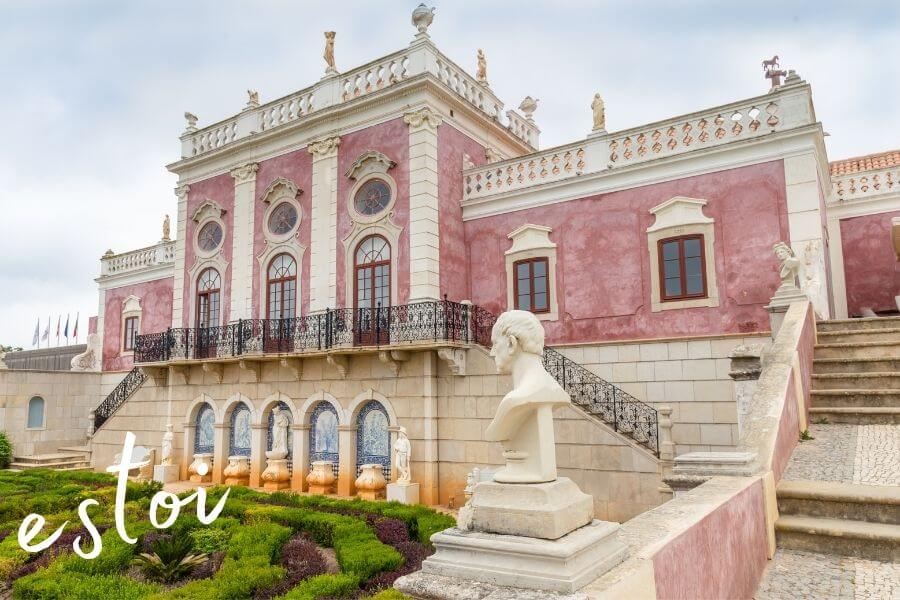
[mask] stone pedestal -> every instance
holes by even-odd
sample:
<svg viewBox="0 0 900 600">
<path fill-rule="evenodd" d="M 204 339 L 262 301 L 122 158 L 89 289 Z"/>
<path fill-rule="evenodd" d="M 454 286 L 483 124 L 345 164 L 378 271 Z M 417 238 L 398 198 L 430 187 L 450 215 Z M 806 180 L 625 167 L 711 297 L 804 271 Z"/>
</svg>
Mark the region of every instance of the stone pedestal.
<svg viewBox="0 0 900 600">
<path fill-rule="evenodd" d="M 260 477 L 263 482 L 263 488 L 267 490 L 277 490 L 289 488 L 291 475 L 288 466 L 288 460 L 285 458 L 267 458 L 267 466 Z"/>
<path fill-rule="evenodd" d="M 798 302 L 808 301 L 809 299 L 796 285 L 782 284 L 771 299 L 770 304 L 765 306 L 770 315 L 771 336 L 774 341 L 783 321 L 785 314 L 791 303 Z"/>
<path fill-rule="evenodd" d="M 309 485 L 309 493 L 323 495 L 334 493 L 334 483 L 336 479 L 331 461 L 312 461 L 310 473 L 307 476 L 307 481 Z"/>
<path fill-rule="evenodd" d="M 241 485 L 245 486 L 249 485 L 250 468 L 249 461 L 249 457 L 243 456 L 231 456 L 227 467 L 223 470 L 224 481 L 225 485 Z"/>
<path fill-rule="evenodd" d="M 178 481 L 179 477 L 179 466 L 171 464 L 169 465 L 155 465 L 153 472 L 153 480 L 164 484 Z"/>
<path fill-rule="evenodd" d="M 376 500 L 385 498 L 385 491 L 386 481 L 383 475 L 382 465 L 378 464 L 365 464 L 360 467 L 360 474 L 355 482 L 358 497 L 367 500 Z"/>
<path fill-rule="evenodd" d="M 582 492 L 574 482 L 567 478 L 562 477 L 554 481 L 537 484 L 508 484 L 487 481 L 477 484 L 471 501 L 460 510 L 459 523 L 461 528 L 485 532 L 554 540 L 591 522 L 593 518 L 593 497 Z"/>
<path fill-rule="evenodd" d="M 410 483 L 406 484 L 390 483 L 387 486 L 386 500 L 391 501 L 397 501 L 403 504 L 418 504 L 420 501 L 420 488 L 419 483 Z"/>
<path fill-rule="evenodd" d="M 624 560 L 627 550 L 626 546 L 617 539 L 618 524 L 596 520 L 557 540 L 536 539 L 528 537 L 477 532 L 465 532 L 455 528 L 435 534 L 431 540 L 437 551 L 423 562 L 421 571 L 398 579 L 393 585 L 402 592 L 418 597 L 453 599 L 471 597 L 467 590 L 472 588 L 471 581 L 500 586 L 564 593 L 574 592 Z M 521 597 L 513 593 L 507 597 Z"/>
<path fill-rule="evenodd" d="M 189 480 L 195 483 L 207 483 L 212 481 L 212 459 L 213 455 L 210 453 L 198 453 L 194 455 L 194 460 L 188 468 Z"/>
</svg>

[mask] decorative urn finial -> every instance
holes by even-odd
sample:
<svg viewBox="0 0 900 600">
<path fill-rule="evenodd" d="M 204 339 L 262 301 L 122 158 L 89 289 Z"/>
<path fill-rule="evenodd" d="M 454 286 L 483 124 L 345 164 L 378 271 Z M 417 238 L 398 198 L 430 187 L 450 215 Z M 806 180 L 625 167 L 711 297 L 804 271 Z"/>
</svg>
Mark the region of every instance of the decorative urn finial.
<svg viewBox="0 0 900 600">
<path fill-rule="evenodd" d="M 533 114 L 536 110 L 539 99 L 533 99 L 530 95 L 525 97 L 521 103 L 520 102 L 519 108 L 523 113 L 528 121 L 533 121 Z"/>
<path fill-rule="evenodd" d="M 413 26 L 417 28 L 419 35 L 427 36 L 427 30 L 433 21 L 434 15 L 435 7 L 428 8 L 424 3 L 420 3 L 413 11 L 411 21 Z"/>
<path fill-rule="evenodd" d="M 191 132 L 196 131 L 196 127 L 198 119 L 198 117 L 192 113 L 188 112 L 184 112 L 184 117 L 186 121 L 186 131 Z"/>
</svg>

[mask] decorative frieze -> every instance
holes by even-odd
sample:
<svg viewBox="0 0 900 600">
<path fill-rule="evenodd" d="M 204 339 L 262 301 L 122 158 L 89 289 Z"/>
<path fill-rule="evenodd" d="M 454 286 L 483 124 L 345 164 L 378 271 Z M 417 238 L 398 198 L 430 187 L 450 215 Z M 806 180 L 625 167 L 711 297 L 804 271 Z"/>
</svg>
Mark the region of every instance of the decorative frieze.
<svg viewBox="0 0 900 600">
<path fill-rule="evenodd" d="M 237 185 L 254 180 L 259 167 L 258 163 L 249 163 L 231 170 L 230 174 L 235 179 L 235 185 Z"/>
<path fill-rule="evenodd" d="M 427 128 L 435 132 L 443 119 L 430 107 L 427 106 L 420 109 L 404 114 L 404 122 L 408 124 L 411 132 Z"/>
<path fill-rule="evenodd" d="M 313 156 L 313 161 L 334 157 L 337 155 L 338 148 L 340 144 L 340 136 L 334 136 L 332 137 L 324 138 L 310 143 L 308 146 L 308 150 Z"/>
</svg>

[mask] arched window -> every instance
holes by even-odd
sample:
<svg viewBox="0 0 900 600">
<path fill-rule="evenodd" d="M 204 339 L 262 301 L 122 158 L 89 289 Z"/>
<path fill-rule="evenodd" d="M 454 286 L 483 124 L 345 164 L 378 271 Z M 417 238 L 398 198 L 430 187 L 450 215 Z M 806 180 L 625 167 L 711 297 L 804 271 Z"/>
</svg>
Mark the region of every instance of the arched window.
<svg viewBox="0 0 900 600">
<path fill-rule="evenodd" d="M 271 451 L 273 446 L 273 432 L 275 421 L 275 411 L 270 409 L 267 422 L 267 434 L 266 451 Z M 293 435 L 291 426 L 289 425 L 287 431 L 288 467 L 289 471 L 292 470 L 292 451 Z M 285 415 L 292 426 L 293 423 L 293 417 L 289 407 L 285 402 L 278 402 L 276 406 L 280 409 L 280 414 Z"/>
<path fill-rule="evenodd" d="M 358 343 L 386 343 L 388 339 L 388 312 L 391 302 L 391 248 L 386 239 L 378 235 L 373 235 L 362 240 L 357 247 L 355 257 L 355 289 L 354 306 L 356 310 Z"/>
<path fill-rule="evenodd" d="M 215 414 L 212 407 L 208 404 L 203 404 L 198 411 L 195 420 L 194 453 L 213 453 L 214 447 L 214 432 Z"/>
<path fill-rule="evenodd" d="M 322 401 L 314 406 L 310 421 L 309 450 L 310 464 L 314 461 L 331 461 L 335 475 L 337 475 L 339 458 L 338 416 L 334 407 L 328 401 Z"/>
<path fill-rule="evenodd" d="M 32 429 L 39 429 L 44 427 L 45 400 L 39 396 L 34 396 L 29 400 L 27 418 L 27 428 Z"/>
<path fill-rule="evenodd" d="M 230 424 L 229 445 L 229 456 L 250 456 L 251 450 L 251 438 L 250 411 L 247 405 L 241 402 L 234 409 L 231 414 Z"/>
<path fill-rule="evenodd" d="M 295 317 L 297 276 L 297 263 L 290 254 L 278 254 L 269 264 L 267 280 L 267 319 L 290 319 Z"/>
<path fill-rule="evenodd" d="M 357 467 L 366 464 L 381 464 L 385 479 L 389 481 L 391 468 L 389 422 L 387 413 L 381 403 L 375 400 L 371 400 L 363 406 L 358 415 L 357 420 Z"/>
<path fill-rule="evenodd" d="M 200 275 L 197 282 L 197 312 L 196 323 L 198 328 L 217 327 L 220 322 L 220 299 L 221 279 L 218 271 L 212 268 L 207 268 Z"/>
</svg>

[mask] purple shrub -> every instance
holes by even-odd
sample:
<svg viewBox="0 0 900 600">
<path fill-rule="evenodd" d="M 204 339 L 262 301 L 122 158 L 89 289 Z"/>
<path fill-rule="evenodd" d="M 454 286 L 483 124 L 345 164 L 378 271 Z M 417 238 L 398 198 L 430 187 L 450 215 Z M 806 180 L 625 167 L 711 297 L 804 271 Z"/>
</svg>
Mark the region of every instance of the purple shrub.
<svg viewBox="0 0 900 600">
<path fill-rule="evenodd" d="M 225 556 L 225 551 L 220 551 L 209 555 L 208 560 L 203 564 L 193 570 L 189 575 L 189 579 L 206 579 L 211 577 L 217 573 L 223 563 Z"/>
<path fill-rule="evenodd" d="M 167 533 L 163 533 L 155 531 L 152 531 L 145 534 L 140 541 L 140 552 L 145 553 L 154 553 L 153 546 L 158 540 L 169 540 L 173 537 Z"/>
<path fill-rule="evenodd" d="M 302 534 L 292 538 L 282 547 L 280 564 L 286 571 L 284 579 L 274 586 L 257 592 L 255 596 L 255 600 L 267 600 L 284 594 L 304 580 L 316 575 L 327 573 L 327 565 L 324 558 L 317 548 L 316 544 Z"/>
<path fill-rule="evenodd" d="M 377 518 L 368 523 L 377 537 L 382 543 L 395 546 L 400 543 L 409 542 L 409 535 L 405 523 L 397 519 L 389 518 Z"/>
<path fill-rule="evenodd" d="M 35 572 L 40 568 L 48 566 L 53 560 L 60 556 L 71 552 L 75 540 L 79 535 L 82 538 L 80 543 L 83 545 L 91 539 L 89 532 L 83 527 L 70 531 L 64 531 L 53 545 L 40 553 L 34 559 L 23 565 L 11 573 L 10 577 L 10 581 L 12 581 Z"/>
<path fill-rule="evenodd" d="M 383 572 L 371 578 L 363 585 L 363 589 L 368 593 L 373 593 L 391 587 L 396 579 L 402 576 L 417 571 L 421 568 L 421 562 L 434 551 L 417 542 L 408 540 L 390 544 L 405 558 L 405 563 L 401 566 L 393 571 Z"/>
<path fill-rule="evenodd" d="M 10 530 L 0 530 L 0 542 L 1 542 L 10 534 Z"/>
</svg>

